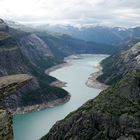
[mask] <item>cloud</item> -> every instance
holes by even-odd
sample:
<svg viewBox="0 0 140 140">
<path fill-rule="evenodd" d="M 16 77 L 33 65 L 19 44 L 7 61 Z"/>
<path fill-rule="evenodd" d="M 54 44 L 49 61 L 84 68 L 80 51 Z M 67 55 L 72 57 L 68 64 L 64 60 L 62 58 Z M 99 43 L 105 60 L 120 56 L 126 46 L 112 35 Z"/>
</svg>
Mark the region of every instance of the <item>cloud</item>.
<svg viewBox="0 0 140 140">
<path fill-rule="evenodd" d="M 0 17 L 21 22 L 43 23 L 62 24 L 74 24 L 72 25 L 80 24 L 85 25 L 92 24 L 118 26 L 135 26 L 139 25 L 140 17 L 140 5 L 139 0 L 113 0 L 115 1 L 109 0 L 91 0 L 87 1 L 81 0 L 0 0 Z"/>
</svg>

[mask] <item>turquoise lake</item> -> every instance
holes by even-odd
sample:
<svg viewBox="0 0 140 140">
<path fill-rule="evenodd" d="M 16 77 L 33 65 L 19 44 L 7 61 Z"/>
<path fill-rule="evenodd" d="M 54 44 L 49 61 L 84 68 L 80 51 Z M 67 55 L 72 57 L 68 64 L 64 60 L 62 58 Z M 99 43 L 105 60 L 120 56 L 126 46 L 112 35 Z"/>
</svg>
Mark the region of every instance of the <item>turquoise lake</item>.
<svg viewBox="0 0 140 140">
<path fill-rule="evenodd" d="M 14 138 L 16 138 L 13 140 L 37 140 L 47 133 L 54 123 L 59 120 L 64 118 L 67 114 L 75 110 L 83 104 L 88 100 L 94 98 L 99 94 L 101 90 L 99 89 L 90 88 L 85 85 L 85 83 L 90 75 L 90 74 L 95 72 L 99 70 L 95 67 L 107 56 L 105 55 L 79 55 L 79 59 L 74 59 L 71 61 L 71 65 L 58 69 L 50 73 L 51 76 L 53 76 L 62 81 L 67 82 L 67 86 L 63 88 L 66 90 L 71 94 L 71 98 L 70 101 L 62 105 L 57 106 L 52 108 L 45 109 L 41 111 L 19 115 L 15 115 L 13 119 Z"/>
</svg>

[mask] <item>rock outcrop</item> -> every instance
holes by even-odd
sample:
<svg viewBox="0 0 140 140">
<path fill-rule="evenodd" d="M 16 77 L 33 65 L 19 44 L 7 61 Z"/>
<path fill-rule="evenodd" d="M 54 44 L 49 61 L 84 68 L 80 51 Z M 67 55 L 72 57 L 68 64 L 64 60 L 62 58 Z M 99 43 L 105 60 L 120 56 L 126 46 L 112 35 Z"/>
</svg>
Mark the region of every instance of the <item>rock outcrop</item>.
<svg viewBox="0 0 140 140">
<path fill-rule="evenodd" d="M 31 81 L 23 87 L 15 92 L 19 94 L 14 94 L 10 96 L 4 98 L 1 102 L 2 105 L 7 109 L 13 113 L 17 113 L 17 109 L 19 114 L 20 113 L 24 113 L 24 108 L 26 109 L 26 113 L 30 106 L 35 107 L 36 105 L 43 109 L 41 106 L 43 104 L 44 108 L 50 106 L 44 106 L 44 104 L 50 104 L 51 100 L 54 104 L 52 105 L 59 104 L 58 100 L 62 102 L 62 101 L 67 102 L 70 96 L 65 90 L 55 87 L 50 86 L 50 83 L 55 81 L 56 79 L 44 73 L 46 69 L 50 67 L 60 63 L 60 61 L 55 58 L 47 44 L 40 38 L 38 36 L 31 32 L 25 32 L 8 27 L 5 22 L 1 19 L 0 26 L 0 76 L 4 76 L 16 74 L 29 74 L 33 77 Z M 36 111 L 36 107 L 35 109 L 32 109 L 32 110 Z"/>
<path fill-rule="evenodd" d="M 16 92 L 17 89 L 23 86 L 29 82 L 32 78 L 32 77 L 26 74 L 20 74 L 16 75 L 6 76 L 0 77 L 0 103 L 3 98 L 8 96 Z M 13 136 L 12 123 L 12 115 L 7 111 L 0 105 L 0 140 L 13 140 Z"/>
<path fill-rule="evenodd" d="M 13 140 L 13 136 L 12 125 L 12 118 L 11 114 L 9 114 L 6 110 L 0 109 L 0 140 Z"/>
<path fill-rule="evenodd" d="M 140 70 L 140 42 L 138 42 L 130 48 L 126 50 L 120 52 L 116 54 L 111 56 L 104 60 L 103 61 L 101 64 L 103 67 L 103 74 L 97 78 L 100 81 L 106 84 L 110 84 L 109 85 L 114 83 L 118 80 L 120 79 L 125 75 L 131 72 L 134 72 Z"/>
<path fill-rule="evenodd" d="M 113 86 L 107 89 L 102 92 L 94 99 L 90 100 L 87 102 L 77 110 L 71 113 L 62 120 L 56 123 L 51 129 L 48 134 L 41 139 L 42 140 L 139 140 L 140 138 L 140 83 L 140 72 L 136 72 L 138 73 L 133 73 L 128 75 L 120 81 L 118 82 Z"/>
<path fill-rule="evenodd" d="M 1 20 L 0 18 L 0 31 L 7 31 L 8 30 L 8 26 L 7 25 L 2 18 Z"/>
<path fill-rule="evenodd" d="M 36 35 L 34 34 L 30 34 L 26 36 L 25 36 L 20 39 L 20 46 L 19 46 L 23 54 L 25 54 L 25 55 L 28 59 L 28 60 L 33 62 L 36 63 L 36 61 L 40 61 L 43 59 L 41 58 L 46 56 L 51 57 L 53 57 L 53 55 L 51 51 L 45 42 Z"/>
</svg>

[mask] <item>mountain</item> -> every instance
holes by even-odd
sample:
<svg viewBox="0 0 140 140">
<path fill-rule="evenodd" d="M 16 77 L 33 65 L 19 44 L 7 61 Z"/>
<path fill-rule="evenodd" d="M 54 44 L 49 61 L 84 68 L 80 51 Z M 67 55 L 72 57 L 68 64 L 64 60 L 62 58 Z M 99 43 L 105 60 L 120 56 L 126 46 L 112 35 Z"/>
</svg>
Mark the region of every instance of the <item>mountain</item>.
<svg viewBox="0 0 140 140">
<path fill-rule="evenodd" d="M 45 136 L 40 139 L 43 140 L 87 140 L 91 139 L 96 140 L 112 140 L 110 139 L 119 140 L 140 140 L 140 119 L 139 121 L 140 116 L 139 112 L 140 106 L 140 51 L 140 45 L 139 38 L 130 43 L 126 43 L 125 47 L 117 53 L 110 56 L 101 62 L 103 69 L 103 74 L 96 79 L 106 84 L 112 85 L 112 86 L 103 91 L 94 99 L 92 99 L 87 102 L 78 109 L 76 111 L 72 112 L 63 119 L 57 122 L 56 123 Z"/>
<path fill-rule="evenodd" d="M 7 24 L 11 27 L 20 30 L 28 32 L 32 32 L 39 35 L 39 36 L 45 38 L 43 39 L 47 40 L 50 45 L 51 46 L 55 46 L 55 48 L 51 48 L 56 52 L 56 48 L 58 53 L 58 51 L 59 51 L 57 47 L 66 46 L 61 49 L 62 52 L 64 48 L 67 54 L 67 52 L 75 53 L 75 51 L 79 53 L 103 53 L 110 54 L 114 53 L 119 50 L 123 47 L 125 47 L 124 43 L 130 41 L 130 37 L 127 36 L 132 36 L 127 29 L 121 28 L 112 28 L 99 26 L 95 27 L 83 27 L 79 28 L 71 26 L 57 25 L 48 25 L 50 24 L 44 25 L 24 25 L 10 21 L 7 21 Z M 61 52 L 59 55 L 61 56 Z M 54 43 L 56 42 L 57 44 Z"/>
<path fill-rule="evenodd" d="M 97 78 L 98 80 L 107 84 L 112 84 L 116 82 L 116 81 L 120 79 L 125 75 L 131 72 L 134 72 L 140 70 L 140 43 L 138 39 L 137 42 L 137 43 L 132 45 L 132 46 L 127 49 L 124 50 L 119 52 L 118 53 L 113 55 L 102 61 L 101 65 L 103 66 L 103 75 L 102 75 Z"/>
<path fill-rule="evenodd" d="M 77 54 L 86 53 L 107 54 L 111 54 L 117 51 L 115 47 L 111 45 L 101 44 L 102 43 L 89 42 L 79 39 L 73 38 L 73 37 L 66 34 L 58 34 L 52 33 L 54 34 L 48 34 L 48 33 L 44 31 L 45 32 L 36 32 L 36 33 L 40 38 L 46 42 L 55 55 L 57 57 L 56 50 L 66 55 Z"/>
<path fill-rule="evenodd" d="M 76 27 L 68 25 L 52 25 L 46 24 L 48 25 L 40 25 L 36 26 L 36 29 L 40 29 L 49 31 L 54 32 L 58 32 L 68 34 L 76 38 L 78 38 L 87 41 L 99 43 L 106 44 L 115 45 L 116 47 L 121 44 L 135 38 L 139 38 L 140 36 L 140 27 L 130 28 L 115 27 L 97 26 L 92 26 Z"/>
<path fill-rule="evenodd" d="M 36 30 L 31 31 L 20 26 L 20 28 L 10 28 L 1 18 L 0 23 L 0 78 L 8 84 L 8 91 L 5 92 L 5 83 L 2 82 L 1 87 L 4 88 L 4 92 L 1 92 L 2 97 L 0 103 L 1 108 L 0 113 L 0 119 L 6 119 L 3 124 L 0 123 L 0 129 L 2 133 L 0 136 L 4 136 L 5 132 L 10 134 L 6 136 L 12 136 L 11 129 L 11 115 L 9 115 L 5 109 L 13 113 L 22 113 L 35 110 L 42 109 L 46 107 L 63 103 L 69 100 L 70 96 L 68 92 L 60 88 L 51 86 L 51 83 L 57 80 L 57 79 L 45 74 L 44 71 L 49 68 L 58 64 L 63 63 L 63 58 L 68 55 L 80 53 L 105 53 L 111 54 L 116 52 L 118 53 L 111 56 L 102 62 L 104 78 L 99 77 L 102 82 L 109 84 L 117 83 L 99 94 L 96 98 L 90 100 L 77 110 L 71 113 L 64 119 L 56 123 L 47 135 L 43 136 L 41 140 L 85 140 L 93 139 L 98 140 L 102 139 L 105 140 L 115 139 L 122 140 L 140 140 L 140 116 L 139 112 L 140 108 L 140 93 L 139 95 L 140 87 L 139 56 L 139 48 L 140 44 L 138 43 L 132 47 L 129 45 L 129 39 L 135 39 L 139 40 L 139 28 L 127 29 L 114 28 L 113 30 L 118 30 L 113 32 L 105 29 L 106 33 L 100 32 L 97 36 L 101 36 L 99 40 L 103 39 L 103 43 L 96 43 L 88 39 L 82 40 L 79 34 L 79 39 L 75 38 L 73 35 Z M 28 74 L 30 82 L 27 83 L 21 88 L 16 89 L 16 84 L 24 79 L 26 74 Z M 16 90 L 16 93 L 8 95 L 11 90 Z M 122 80 L 118 81 L 121 77 L 125 77 Z M 25 74 L 23 77 L 18 76 Z M 120 30 L 121 33 L 116 33 Z M 125 50 L 120 52 L 120 49 Z M 8 82 L 6 81 L 8 75 Z M 11 83 L 12 80 L 15 83 Z M 111 39 L 111 43 L 109 39 Z"/>
<path fill-rule="evenodd" d="M 87 53 L 102 53 L 107 54 L 105 53 L 111 54 L 116 51 L 115 47 L 111 45 L 107 45 L 93 42 L 89 42 L 79 39 L 77 39 L 69 35 L 65 34 L 49 32 L 31 29 L 27 27 L 18 25 L 18 24 L 13 22 L 6 24 L 1 18 L 0 23 L 0 76 L 3 76 L 15 74 L 29 74 L 33 76 L 32 81 L 26 85 L 27 86 L 17 91 L 19 94 L 12 95 L 4 99 L 1 103 L 4 107 L 10 109 L 8 110 L 14 113 L 21 113 L 35 110 L 44 108 L 50 106 L 47 104 L 55 105 L 69 100 L 70 96 L 65 90 L 55 87 L 50 86 L 52 82 L 56 81 L 57 79 L 45 74 L 44 71 L 49 68 L 58 64 L 63 63 L 64 57 L 74 54 Z M 10 25 L 11 27 L 7 26 Z"/>
<path fill-rule="evenodd" d="M 47 135 L 41 138 L 41 140 L 92 140 L 112 140 L 110 139 L 119 140 L 139 140 L 140 138 L 140 119 L 139 121 L 140 116 L 139 112 L 140 108 L 140 72 L 136 72 L 128 75 L 111 87 L 107 89 L 102 92 L 94 99 L 92 99 L 87 102 L 83 105 L 77 110 L 71 113 L 62 120 L 57 122 L 56 123 L 51 129 Z"/>
<path fill-rule="evenodd" d="M 2 105 L 10 111 L 14 113 L 21 113 L 23 112 L 35 110 L 42 106 L 40 104 L 44 104 L 43 108 L 48 107 L 48 103 L 51 103 L 53 105 L 58 104 L 61 102 L 67 101 L 70 97 L 68 93 L 64 90 L 57 87 L 54 87 L 50 86 L 51 81 L 52 82 L 57 80 L 56 79 L 52 77 L 45 74 L 44 71 L 52 66 L 53 66 L 62 62 L 61 60 L 57 60 L 54 56 L 49 48 L 45 42 L 33 33 L 27 32 L 25 32 L 8 27 L 6 23 L 1 19 L 0 26 L 0 76 L 4 76 L 16 74 L 28 74 L 32 76 L 33 78 L 26 86 L 22 88 L 17 91 L 18 94 L 15 94 L 4 98 L 0 103 Z M 31 106 L 31 108 L 28 107 Z"/>
</svg>

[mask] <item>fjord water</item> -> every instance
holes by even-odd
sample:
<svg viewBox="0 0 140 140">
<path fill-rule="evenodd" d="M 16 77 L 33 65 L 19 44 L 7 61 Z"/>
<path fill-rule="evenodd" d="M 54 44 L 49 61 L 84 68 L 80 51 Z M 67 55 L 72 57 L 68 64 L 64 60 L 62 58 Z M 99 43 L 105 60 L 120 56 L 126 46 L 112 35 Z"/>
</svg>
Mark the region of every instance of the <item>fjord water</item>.
<svg viewBox="0 0 140 140">
<path fill-rule="evenodd" d="M 51 75 L 62 81 L 67 82 L 67 86 L 63 88 L 65 89 L 71 94 L 71 98 L 70 101 L 62 105 L 36 112 L 24 114 L 22 115 L 15 115 L 13 120 L 14 138 L 16 140 L 37 140 L 49 131 L 49 130 L 55 122 L 59 120 L 64 118 L 67 114 L 74 110 L 75 110 L 88 100 L 97 96 L 101 90 L 87 87 L 85 84 L 90 74 L 95 72 L 98 70 L 96 66 L 107 56 L 105 55 L 79 55 L 79 59 L 74 59 L 71 61 L 71 65 L 58 69 L 50 73 L 50 75 Z"/>
</svg>

